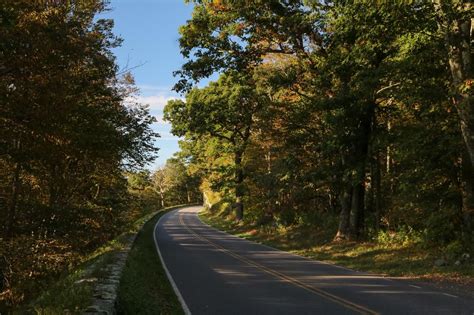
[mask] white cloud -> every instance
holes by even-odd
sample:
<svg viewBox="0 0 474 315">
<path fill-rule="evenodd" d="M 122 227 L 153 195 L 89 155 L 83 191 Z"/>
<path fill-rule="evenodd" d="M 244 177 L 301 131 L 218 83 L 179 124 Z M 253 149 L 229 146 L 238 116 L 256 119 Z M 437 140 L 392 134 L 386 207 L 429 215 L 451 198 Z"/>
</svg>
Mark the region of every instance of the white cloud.
<svg viewBox="0 0 474 315">
<path fill-rule="evenodd" d="M 152 92 L 169 93 L 167 94 L 173 93 L 172 90 L 173 89 L 169 86 L 165 86 L 153 85 L 141 84 L 143 85 L 137 85 L 138 88 L 143 92 Z"/>
<path fill-rule="evenodd" d="M 162 113 L 163 109 L 169 100 L 178 99 L 185 100 L 181 97 L 168 86 L 148 85 L 138 85 L 139 91 L 145 95 L 132 96 L 126 101 L 130 104 L 137 103 L 149 105 L 152 112 L 158 113 Z"/>
<path fill-rule="evenodd" d="M 163 119 L 163 114 L 157 114 L 153 116 L 157 119 L 157 122 L 155 122 L 155 125 L 167 126 L 171 126 L 171 124 Z"/>
<path fill-rule="evenodd" d="M 163 131 L 159 131 L 160 136 L 157 140 L 158 142 L 161 141 L 168 141 L 172 140 L 173 141 L 177 141 L 181 138 L 174 135 L 169 132 Z"/>
<path fill-rule="evenodd" d="M 149 105 L 151 110 L 158 110 L 162 111 L 165 106 L 169 100 L 176 99 L 182 99 L 178 97 L 176 97 L 163 95 L 157 94 L 158 95 L 144 96 L 139 96 L 135 99 L 138 103 L 145 104 Z"/>
</svg>

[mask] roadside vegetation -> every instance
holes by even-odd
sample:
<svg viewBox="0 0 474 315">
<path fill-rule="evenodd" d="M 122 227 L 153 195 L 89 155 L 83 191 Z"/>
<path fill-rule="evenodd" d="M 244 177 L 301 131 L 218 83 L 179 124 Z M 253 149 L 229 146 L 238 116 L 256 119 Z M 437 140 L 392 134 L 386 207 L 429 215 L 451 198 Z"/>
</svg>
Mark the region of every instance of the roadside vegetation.
<svg viewBox="0 0 474 315">
<path fill-rule="evenodd" d="M 433 282 L 439 285 L 451 286 L 455 285 L 470 292 L 474 286 L 474 265 L 470 257 L 460 257 L 453 249 L 434 246 L 429 247 L 422 241 L 422 236 L 412 231 L 403 231 L 374 235 L 366 240 L 357 242 L 351 241 L 332 241 L 333 234 L 337 229 L 337 222 L 333 219 L 331 224 L 324 221 L 310 225 L 306 224 L 300 224 L 289 226 L 274 224 L 261 225 L 249 222 L 237 222 L 234 215 L 226 215 L 221 213 L 205 210 L 199 214 L 202 221 L 216 228 L 241 237 L 310 258 L 347 267 L 355 270 L 371 272 L 385 276 L 410 278 Z M 445 257 L 442 264 L 436 266 L 436 261 L 440 261 L 440 257 Z"/>
<path fill-rule="evenodd" d="M 176 296 L 164 270 L 157 252 L 153 236 L 155 225 L 162 215 L 177 207 L 171 207 L 163 210 L 146 223 L 138 235 L 128 257 L 120 282 L 117 312 L 119 314 L 184 314 L 180 303 Z"/>
<path fill-rule="evenodd" d="M 120 311 L 125 314 L 146 313 L 154 313 L 159 310 L 167 314 L 182 314 L 182 309 L 163 271 L 153 242 L 152 231 L 154 225 L 163 214 L 180 206 L 162 207 L 160 205 L 185 204 L 190 200 L 194 203 L 202 202 L 197 187 L 191 192 L 184 188 L 191 187 L 192 182 L 184 182 L 190 180 L 185 173 L 180 173 L 183 169 L 176 166 L 172 160 L 167 165 L 153 173 L 148 171 L 130 172 L 125 174 L 128 184 L 129 203 L 128 218 L 120 228 L 118 235 L 91 252 L 87 252 L 73 260 L 59 272 L 55 270 L 44 270 L 41 278 L 35 278 L 23 284 L 35 292 L 17 304 L 3 306 L 10 311 L 20 313 L 51 314 L 81 314 L 90 303 L 92 296 L 92 287 L 99 278 L 103 276 L 103 268 L 113 261 L 115 254 L 129 244 L 130 238 L 139 232 L 135 241 L 124 269 L 119 291 Z M 155 177 L 163 172 L 167 174 L 156 183 Z M 161 187 L 161 193 L 157 193 L 159 187 Z M 27 268 L 35 268 L 34 264 Z M 18 291 L 23 287 L 16 287 Z M 49 255 L 56 254 L 52 251 Z"/>
<path fill-rule="evenodd" d="M 157 134 L 150 128 L 155 119 L 151 116 L 146 105 L 133 102 L 136 91 L 132 75 L 125 69 L 119 69 L 111 50 L 122 42 L 112 33 L 113 21 L 100 18 L 99 14 L 108 9 L 104 1 L 33 1 L 19 0 L 0 3 L 1 28 L 0 71 L 0 313 L 7 313 L 35 299 L 53 283 L 85 261 L 98 249 L 128 229 L 131 224 L 144 214 L 129 190 L 126 173 L 136 171 L 155 158 L 157 151 L 153 144 Z"/>
<path fill-rule="evenodd" d="M 144 223 L 148 221 L 158 214 L 156 211 L 146 213 L 132 224 L 120 235 L 99 248 L 89 255 L 84 258 L 79 265 L 48 287 L 29 305 L 23 308 L 22 311 L 38 314 L 62 314 L 66 313 L 75 314 L 79 314 L 85 310 L 90 304 L 92 297 L 92 287 L 95 283 L 103 274 L 103 268 L 112 262 L 114 258 L 114 254 L 128 246 L 132 237 L 143 227 Z M 166 212 L 166 209 L 161 210 Z"/>
<path fill-rule="evenodd" d="M 216 223 L 222 223 L 218 215 L 234 218 L 223 227 L 317 258 L 357 268 L 395 275 L 441 275 L 472 279 L 474 248 L 474 131 L 472 56 L 472 2 L 454 1 L 409 1 L 393 3 L 376 1 L 263 1 L 249 3 L 245 1 L 194 1 L 193 17 L 180 28 L 180 47 L 186 61 L 177 72 L 178 80 L 175 89 L 183 94 L 184 99 L 168 101 L 164 117 L 172 123 L 172 133 L 184 138 L 178 157 L 187 162 L 188 172 L 200 177 L 204 200 Z M 203 87 L 195 83 L 217 74 L 219 78 Z"/>
<path fill-rule="evenodd" d="M 1 2 L 0 7 L 0 268 L 0 313 L 10 313 L 33 304 L 47 312 L 65 307 L 72 311 L 83 302 L 88 286 L 71 286 L 75 279 L 82 277 L 85 266 L 97 256 L 121 247 L 120 235 L 134 229 L 134 222 L 165 206 L 198 201 L 201 195 L 194 192 L 198 189 L 182 171 L 180 164 L 171 162 L 156 173 L 168 173 L 152 185 L 151 173 L 142 170 L 156 158 L 158 149 L 154 145 L 157 136 L 150 126 L 157 120 L 150 113 L 147 105 L 136 102 L 138 90 L 128 69 L 119 69 L 112 49 L 121 45 L 121 39 L 113 34 L 113 20 L 101 18 L 108 9 L 109 1 L 38 1 L 21 0 Z M 79 292 L 69 292 L 66 287 Z"/>
<path fill-rule="evenodd" d="M 145 104 L 139 104 L 133 77 L 126 69 L 119 69 L 112 51 L 122 40 L 112 33 L 113 20 L 99 18 L 108 8 L 108 1 L 17 0 L 0 3 L 0 313 L 8 313 L 28 305 L 60 279 L 78 268 L 103 246 L 125 232 L 138 219 L 169 205 L 199 202 L 202 196 L 211 213 L 235 219 L 229 226 L 311 256 L 356 267 L 393 274 L 447 274 L 469 279 L 474 255 L 474 127 L 472 57 L 472 2 L 463 0 L 433 1 L 257 1 L 193 1 L 193 16 L 180 29 L 180 47 L 186 62 L 175 72 L 178 80 L 174 89 L 184 96 L 168 102 L 163 115 L 172 125 L 172 133 L 180 137 L 181 151 L 154 173 L 143 169 L 156 158 L 155 134 L 150 125 L 156 121 Z M 198 88 L 199 81 L 218 74 L 218 80 Z M 368 265 L 371 259 L 380 262 L 380 267 Z"/>
<path fill-rule="evenodd" d="M 92 288 L 98 279 L 102 277 L 104 267 L 113 262 L 116 253 L 125 249 L 129 244 L 132 237 L 138 233 L 128 257 L 126 266 L 122 275 L 118 300 L 120 301 L 120 310 L 125 314 L 135 314 L 154 313 L 162 311 L 167 314 L 174 313 L 178 314 L 181 308 L 162 268 L 153 241 L 152 232 L 154 225 L 162 215 L 181 206 L 174 206 L 155 211 L 149 211 L 130 225 L 124 232 L 83 259 L 79 265 L 46 288 L 35 300 L 17 310 L 19 312 L 41 314 L 80 314 L 89 306 L 92 298 Z M 151 304 L 143 299 L 150 298 Z"/>
</svg>

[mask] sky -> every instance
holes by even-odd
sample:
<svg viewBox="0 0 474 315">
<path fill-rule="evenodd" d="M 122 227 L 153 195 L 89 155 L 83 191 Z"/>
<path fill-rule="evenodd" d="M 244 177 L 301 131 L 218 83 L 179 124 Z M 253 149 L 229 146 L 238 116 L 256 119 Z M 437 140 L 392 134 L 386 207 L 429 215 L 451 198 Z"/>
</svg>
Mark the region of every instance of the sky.
<svg viewBox="0 0 474 315">
<path fill-rule="evenodd" d="M 114 33 L 124 40 L 122 46 L 113 50 L 121 69 L 129 68 L 134 76 L 137 85 L 141 91 L 138 100 L 142 103 L 149 104 L 151 112 L 159 121 L 152 126 L 161 136 L 154 144 L 159 148 L 158 159 L 148 167 L 152 170 L 164 165 L 167 159 L 179 150 L 178 139 L 170 133 L 170 125 L 162 119 L 163 109 L 169 99 L 181 97 L 171 90 L 176 80 L 171 73 L 179 69 L 185 61 L 180 54 L 179 47 L 179 37 L 178 28 L 191 18 L 192 4 L 184 4 L 184 0 L 112 0 L 110 5 L 111 11 L 102 15 L 106 18 L 111 18 L 115 21 Z"/>
</svg>

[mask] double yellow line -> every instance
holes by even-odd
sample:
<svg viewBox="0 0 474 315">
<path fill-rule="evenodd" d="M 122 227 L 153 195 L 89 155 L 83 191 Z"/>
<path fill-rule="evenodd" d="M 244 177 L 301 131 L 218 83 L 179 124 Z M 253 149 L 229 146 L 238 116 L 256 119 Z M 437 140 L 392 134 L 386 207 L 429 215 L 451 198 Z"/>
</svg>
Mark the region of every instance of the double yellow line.
<svg viewBox="0 0 474 315">
<path fill-rule="evenodd" d="M 378 313 L 365 307 L 352 302 L 322 290 L 308 285 L 294 278 L 269 268 L 235 253 L 219 245 L 197 233 L 184 222 L 183 215 L 179 213 L 179 220 L 181 225 L 185 227 L 186 230 L 197 238 L 207 243 L 228 255 L 231 256 L 244 263 L 252 266 L 264 272 L 272 275 L 284 281 L 292 284 L 312 293 L 327 299 L 354 311 L 361 314 L 367 314 L 374 315 Z"/>
</svg>

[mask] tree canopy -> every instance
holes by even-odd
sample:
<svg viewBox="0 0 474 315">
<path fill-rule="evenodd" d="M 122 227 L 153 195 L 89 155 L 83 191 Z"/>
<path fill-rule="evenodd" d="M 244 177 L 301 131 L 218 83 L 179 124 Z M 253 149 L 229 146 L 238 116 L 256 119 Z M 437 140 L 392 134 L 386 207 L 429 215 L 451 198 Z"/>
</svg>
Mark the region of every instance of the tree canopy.
<svg viewBox="0 0 474 315">
<path fill-rule="evenodd" d="M 158 135 L 150 128 L 155 119 L 144 105 L 131 101 L 135 89 L 132 75 L 120 71 L 111 50 L 121 44 L 121 40 L 112 33 L 113 20 L 98 18 L 98 14 L 108 9 L 105 1 L 21 1 L 2 1 L 0 5 L 0 223 L 2 229 L 0 252 L 1 295 L 0 312 L 4 312 L 4 307 L 18 303 L 39 291 L 31 282 L 39 284 L 41 279 L 62 272 L 65 267 L 74 265 L 81 254 L 95 248 L 118 233 L 130 218 L 131 201 L 124 172 L 142 167 L 155 158 L 157 151 L 153 142 Z"/>
<path fill-rule="evenodd" d="M 470 138 L 474 134 L 469 126 L 474 117 L 470 111 L 472 94 L 472 9 L 470 1 L 415 1 L 396 3 L 368 1 L 194 1 L 193 17 L 180 28 L 180 50 L 187 61 L 176 73 L 178 80 L 175 89 L 186 94 L 186 101 L 170 102 L 167 107 L 167 116 L 176 134 L 187 137 L 181 146 L 206 182 L 226 181 L 215 174 L 218 167 L 243 168 L 245 193 L 242 199 L 247 208 L 248 220 L 258 222 L 276 221 L 291 225 L 323 214 L 338 218 L 335 240 L 364 238 L 380 230 L 394 230 L 407 227 L 425 233 L 426 238 L 438 244 L 461 242 L 468 247 L 473 234 L 474 207 L 473 162 Z M 232 161 L 232 149 L 223 144 L 247 121 L 248 108 L 246 96 L 225 92 L 237 89 L 238 83 L 232 83 L 224 90 L 219 87 L 236 73 L 243 77 L 251 77 L 247 84 L 258 104 L 254 113 L 241 162 Z M 231 205 L 238 200 L 218 185 L 206 185 L 207 195 L 220 194 L 221 202 Z M 199 89 L 194 85 L 215 73 L 221 73 L 219 80 Z"/>
</svg>

